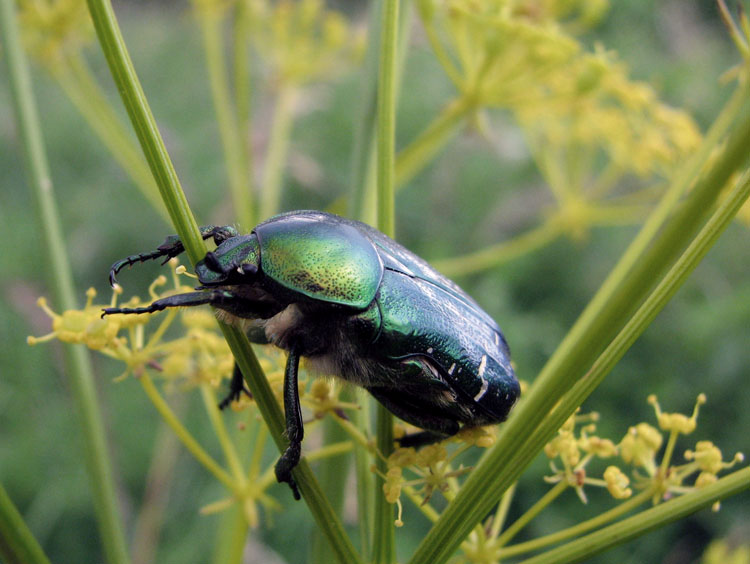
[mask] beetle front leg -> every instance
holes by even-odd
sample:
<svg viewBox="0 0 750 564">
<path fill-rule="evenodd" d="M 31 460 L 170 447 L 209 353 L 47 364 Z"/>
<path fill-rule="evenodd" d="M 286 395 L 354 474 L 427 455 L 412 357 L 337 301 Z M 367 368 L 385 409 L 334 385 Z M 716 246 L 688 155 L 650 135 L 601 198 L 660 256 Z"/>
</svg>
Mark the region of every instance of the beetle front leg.
<svg viewBox="0 0 750 564">
<path fill-rule="evenodd" d="M 166 257 L 163 264 L 172 258 L 178 256 L 185 250 L 184 245 L 178 235 L 170 235 L 165 240 L 158 248 L 154 251 L 132 255 L 114 263 L 110 270 L 109 277 L 110 285 L 114 287 L 116 283 L 116 275 L 126 266 L 131 266 L 134 264 L 163 257 Z M 217 226 L 209 225 L 200 227 L 201 238 L 205 240 L 213 237 L 214 241 L 217 246 L 222 242 L 239 234 L 236 229 L 230 226 Z"/>
<path fill-rule="evenodd" d="M 133 314 L 154 313 L 168 308 L 177 307 L 189 307 L 209 304 L 217 306 L 224 305 L 230 302 L 239 300 L 232 293 L 221 290 L 213 290 L 209 291 L 200 291 L 192 292 L 171 296 L 154 301 L 149 306 L 134 308 L 103 308 L 101 317 L 114 314 Z"/>
<path fill-rule="evenodd" d="M 286 426 L 286 433 L 289 440 L 289 444 L 284 452 L 277 462 L 275 468 L 275 472 L 278 482 L 286 482 L 290 485 L 295 500 L 300 500 L 300 493 L 291 472 L 299 462 L 301 454 L 301 444 L 304 434 L 299 397 L 298 385 L 299 347 L 298 343 L 293 343 L 289 351 L 285 372 L 284 383 L 284 402 Z"/>
</svg>

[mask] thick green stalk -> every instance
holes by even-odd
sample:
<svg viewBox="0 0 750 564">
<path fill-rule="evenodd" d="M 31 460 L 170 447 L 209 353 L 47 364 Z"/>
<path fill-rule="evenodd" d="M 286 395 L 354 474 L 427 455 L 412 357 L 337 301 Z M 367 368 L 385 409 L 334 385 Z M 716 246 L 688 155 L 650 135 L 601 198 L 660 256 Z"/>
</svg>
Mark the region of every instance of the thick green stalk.
<svg viewBox="0 0 750 564">
<path fill-rule="evenodd" d="M 384 0 L 383 5 L 378 82 L 377 119 L 377 175 L 378 197 L 377 201 L 378 217 L 378 228 L 388 236 L 395 237 L 394 181 L 395 129 L 396 88 L 395 74 L 398 21 L 399 15 L 399 0 Z"/>
<path fill-rule="evenodd" d="M 176 175 L 128 54 L 111 5 L 108 0 L 88 0 L 88 5 L 100 43 L 120 93 L 175 227 L 193 264 L 203 257 L 205 247 Z M 283 436 L 284 418 L 245 335 L 236 328 L 220 325 L 222 330 L 238 363 L 264 419 L 281 451 L 286 447 L 286 440 Z M 307 463 L 303 460 L 294 472 L 295 478 L 319 526 L 324 530 L 342 563 L 355 563 L 360 561 L 339 520 L 334 514 L 322 493 Z"/>
<path fill-rule="evenodd" d="M 368 23 L 369 36 L 373 39 L 368 42 L 360 96 L 359 118 L 355 130 L 352 158 L 350 189 L 348 204 L 348 216 L 372 224 L 376 224 L 375 177 L 377 105 L 381 26 L 382 0 L 378 0 L 370 4 Z M 396 98 L 399 91 L 404 69 L 412 21 L 410 8 L 411 2 L 402 2 L 400 11 L 395 79 Z M 395 188 L 399 188 L 399 159 L 397 155 L 394 165 Z"/>
<path fill-rule="evenodd" d="M 0 484 L 0 559 L 7 564 L 49 564 L 49 560 L 41 547 L 31 533 L 19 512 L 8 495 L 2 484 Z"/>
<path fill-rule="evenodd" d="M 396 85 L 395 76 L 399 13 L 399 0 L 384 0 L 382 14 L 378 83 L 377 116 L 377 194 L 378 228 L 387 235 L 395 238 L 394 177 Z M 375 506 L 372 561 L 379 564 L 387 564 L 394 560 L 395 552 L 393 506 L 386 501 L 384 495 L 375 495 Z M 388 457 L 393 448 L 393 416 L 379 403 L 376 409 L 376 445 L 383 456 Z M 380 473 L 384 475 L 387 470 L 385 460 L 377 459 L 376 465 Z"/>
<path fill-rule="evenodd" d="M 378 65 L 380 54 L 381 13 L 383 0 L 375 0 L 369 5 L 368 27 L 369 33 L 359 97 L 360 105 L 358 112 L 359 116 L 354 133 L 354 141 L 351 162 L 350 188 L 348 202 L 348 216 L 372 224 L 376 222 L 375 206 L 369 200 L 370 173 L 375 154 L 375 131 L 377 112 Z"/>
<path fill-rule="evenodd" d="M 443 562 L 471 529 L 489 510 L 543 444 L 530 445 L 528 441 L 557 401 L 572 387 L 603 348 L 622 327 L 664 270 L 670 266 L 676 254 L 684 248 L 709 212 L 730 175 L 746 161 L 750 137 L 750 112 L 746 107 L 733 129 L 723 149 L 713 162 L 712 168 L 700 177 L 682 206 L 673 216 L 650 247 L 640 255 L 627 277 L 614 284 L 607 300 L 591 316 L 584 312 L 543 370 L 514 414 L 502 428 L 496 444 L 469 477 L 456 498 L 417 549 L 411 562 L 420 564 Z M 556 427 L 547 432 L 550 437 Z"/>
<path fill-rule="evenodd" d="M 111 4 L 108 0 L 87 0 L 89 11 L 102 49 L 114 80 L 126 109 L 172 222 L 184 245 L 189 258 L 193 265 L 205 255 L 205 248 L 196 223 L 181 187 L 175 170 L 162 139 L 129 55 Z"/>
<path fill-rule="evenodd" d="M 223 45 L 223 10 L 205 2 L 195 1 L 193 4 L 201 30 L 214 107 L 220 135 L 234 211 L 241 227 L 248 230 L 254 227 L 249 172 L 241 138 L 246 133 L 239 129 L 238 123 L 230 93 L 228 74 Z"/>
<path fill-rule="evenodd" d="M 344 505 L 345 493 L 352 457 L 348 452 L 339 456 L 326 457 L 318 463 L 318 475 L 321 486 L 335 513 L 340 516 Z M 313 535 L 310 557 L 309 562 L 332 562 L 334 556 L 330 545 L 325 537 L 316 530 Z M 350 437 L 345 430 L 339 425 L 333 417 L 327 417 L 323 423 L 323 445 L 331 445 L 345 441 Z M 347 388 L 341 392 L 348 391 L 353 392 L 353 388 Z"/>
<path fill-rule="evenodd" d="M 16 116 L 23 144 L 25 164 L 38 209 L 40 230 L 43 236 L 47 253 L 46 267 L 58 308 L 62 310 L 77 309 L 72 277 L 45 151 L 27 63 L 20 42 L 12 0 L 0 0 L 0 38 L 7 61 L 9 82 Z M 82 346 L 64 345 L 66 372 L 70 375 L 74 400 L 83 438 L 86 467 L 90 477 L 99 529 L 108 561 L 113 564 L 123 564 L 129 561 L 120 520 L 111 466 L 107 450 L 101 413 L 95 389 L 89 355 Z"/>
<path fill-rule="evenodd" d="M 256 403 L 275 443 L 281 452 L 286 448 L 288 441 L 284 434 L 285 430 L 285 422 L 284 415 L 262 371 L 256 358 L 249 349 L 247 337 L 237 328 L 221 325 L 224 335 L 238 363 Z M 343 564 L 360 564 L 361 559 L 348 537 L 339 518 L 333 510 L 313 474 L 307 461 L 303 458 L 293 472 L 294 479 L 318 526 L 326 537 L 337 559 Z"/>
<path fill-rule="evenodd" d="M 750 489 L 750 467 L 732 473 L 713 484 L 689 494 L 683 495 L 644 511 L 624 520 L 535 557 L 524 561 L 524 564 L 566 564 L 585 560 L 603 551 L 636 538 L 648 532 L 685 517 L 720 500 Z"/>
</svg>

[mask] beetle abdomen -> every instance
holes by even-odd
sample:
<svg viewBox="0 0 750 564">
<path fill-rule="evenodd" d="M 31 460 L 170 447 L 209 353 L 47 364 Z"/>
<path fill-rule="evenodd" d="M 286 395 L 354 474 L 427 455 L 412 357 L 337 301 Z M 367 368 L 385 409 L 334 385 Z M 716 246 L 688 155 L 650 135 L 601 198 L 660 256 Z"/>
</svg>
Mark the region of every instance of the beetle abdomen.
<svg viewBox="0 0 750 564">
<path fill-rule="evenodd" d="M 504 420 L 521 393 L 507 354 L 507 347 L 495 325 L 488 325 L 482 316 L 467 308 L 449 292 L 420 278 L 414 278 L 387 269 L 377 298 L 382 314 L 380 333 L 374 345 L 392 360 L 420 356 L 427 358 L 441 371 L 441 376 L 456 394 L 458 402 L 470 407 L 476 418 L 473 424 L 487 424 Z"/>
</svg>

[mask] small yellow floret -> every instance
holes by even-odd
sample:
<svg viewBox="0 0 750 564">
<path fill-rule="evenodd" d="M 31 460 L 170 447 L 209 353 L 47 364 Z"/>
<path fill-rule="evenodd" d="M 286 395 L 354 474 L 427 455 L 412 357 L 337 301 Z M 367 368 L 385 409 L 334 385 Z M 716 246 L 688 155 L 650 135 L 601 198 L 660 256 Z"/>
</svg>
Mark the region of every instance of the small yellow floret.
<svg viewBox="0 0 750 564">
<path fill-rule="evenodd" d="M 609 466 L 605 471 L 603 476 L 610 494 L 616 499 L 626 499 L 632 495 L 632 490 L 628 487 L 629 483 L 629 478 L 616 466 Z"/>
</svg>

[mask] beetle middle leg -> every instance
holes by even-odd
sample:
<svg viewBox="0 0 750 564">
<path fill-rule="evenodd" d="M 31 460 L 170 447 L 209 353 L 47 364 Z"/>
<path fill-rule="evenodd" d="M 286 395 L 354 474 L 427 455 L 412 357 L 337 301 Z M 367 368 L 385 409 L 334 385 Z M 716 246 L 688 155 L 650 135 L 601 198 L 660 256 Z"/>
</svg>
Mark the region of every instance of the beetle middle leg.
<svg viewBox="0 0 750 564">
<path fill-rule="evenodd" d="M 285 373 L 283 390 L 286 428 L 286 433 L 290 443 L 275 465 L 275 472 L 278 482 L 287 482 L 291 488 L 295 499 L 300 500 L 300 493 L 291 472 L 299 462 L 301 454 L 301 444 L 304 434 L 298 387 L 298 373 L 300 354 L 300 346 L 295 341 L 289 350 Z"/>
</svg>

